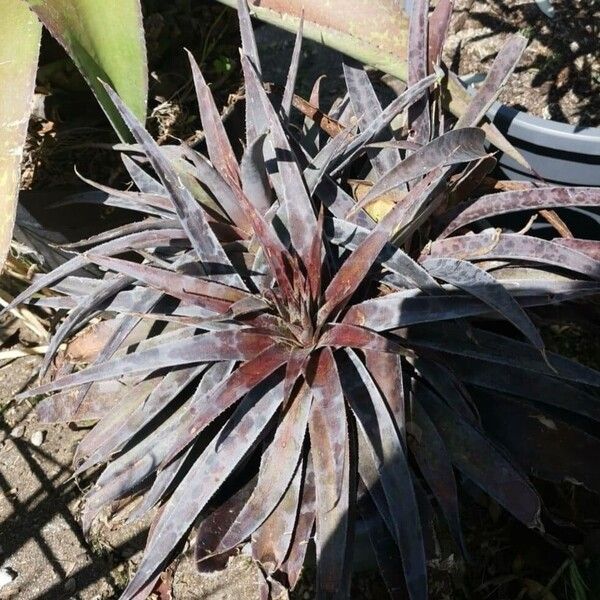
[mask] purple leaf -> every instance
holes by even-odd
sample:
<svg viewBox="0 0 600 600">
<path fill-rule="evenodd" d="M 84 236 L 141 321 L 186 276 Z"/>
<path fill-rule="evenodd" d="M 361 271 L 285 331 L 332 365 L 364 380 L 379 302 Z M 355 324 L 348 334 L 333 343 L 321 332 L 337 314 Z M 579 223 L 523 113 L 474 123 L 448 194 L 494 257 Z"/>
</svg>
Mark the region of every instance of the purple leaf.
<svg viewBox="0 0 600 600">
<path fill-rule="evenodd" d="M 423 266 L 435 277 L 466 291 L 481 300 L 493 309 L 502 315 L 526 336 L 537 349 L 544 353 L 544 343 L 538 330 L 518 303 L 505 288 L 503 284 L 497 280 L 493 276 L 469 262 L 450 258 L 432 258 L 423 262 Z"/>
<path fill-rule="evenodd" d="M 383 195 L 411 180 L 421 177 L 438 167 L 466 162 L 479 159 L 487 155 L 484 145 L 485 135 L 481 129 L 473 128 L 466 128 L 458 130 L 452 130 L 442 135 L 413 153 L 382 176 L 369 191 L 365 197 L 357 204 L 357 209 L 366 206 L 378 197 Z"/>
<path fill-rule="evenodd" d="M 292 57 L 284 90 L 281 107 L 282 115 L 284 121 L 289 120 L 293 97 L 295 88 L 299 65 L 302 46 L 302 41 L 304 21 L 304 16 L 302 14 L 296 35 Z"/>
<path fill-rule="evenodd" d="M 600 280 L 600 262 L 593 259 L 577 251 L 556 243 L 541 239 L 518 234 L 503 234 L 496 230 L 486 230 L 479 234 L 453 237 L 433 242 L 428 250 L 430 256 L 438 258 L 454 257 L 463 260 L 502 260 L 506 259 L 533 262 L 569 270 L 585 275 L 595 280 Z M 426 254 L 421 260 L 427 260 Z"/>
<path fill-rule="evenodd" d="M 495 59 L 484 81 L 457 122 L 454 128 L 471 127 L 476 126 L 499 95 L 520 59 L 529 41 L 524 36 L 513 34 L 507 40 Z"/>
<path fill-rule="evenodd" d="M 320 463 L 329 463 L 328 470 L 333 476 L 331 480 L 321 483 L 332 488 L 323 492 L 323 499 L 333 499 L 333 505 L 324 507 L 325 511 L 331 510 L 337 503 L 341 493 L 344 471 L 345 449 L 347 443 L 348 431 L 344 397 L 336 364 L 330 348 L 324 348 L 316 356 L 309 367 L 310 373 L 308 381 L 314 400 L 310 415 L 312 435 L 311 440 L 311 452 L 319 454 Z"/>
<path fill-rule="evenodd" d="M 59 378 L 52 382 L 27 391 L 20 396 L 28 397 L 61 389 L 67 389 L 78 385 L 110 379 L 126 374 L 146 371 L 150 368 L 157 369 L 193 363 L 227 360 L 248 360 L 273 346 L 273 341 L 268 335 L 249 333 L 242 330 L 228 330 L 200 334 L 183 341 L 175 341 L 147 350 L 138 352 L 100 364 L 89 367 L 76 373 Z"/>
<path fill-rule="evenodd" d="M 234 270 L 226 254 L 209 225 L 204 212 L 192 195 L 183 185 L 176 171 L 166 158 L 157 144 L 139 122 L 118 96 L 108 85 L 104 85 L 105 89 L 138 143 L 143 147 L 147 156 L 165 188 L 168 192 L 178 214 L 180 221 L 200 259 L 211 274 L 221 277 L 224 282 L 245 290 L 245 286 L 239 276 Z"/>
<path fill-rule="evenodd" d="M 527 210 L 536 210 L 577 206 L 594 207 L 600 206 L 600 190 L 596 188 L 541 187 L 516 191 L 512 191 L 492 194 L 481 197 L 462 210 L 444 229 L 439 238 L 446 237 L 455 231 L 473 222 L 503 214 Z"/>
<path fill-rule="evenodd" d="M 352 350 L 346 350 L 347 359 L 340 363 L 340 371 L 346 397 L 357 419 L 360 433 L 370 448 L 376 463 L 394 527 L 394 537 L 398 540 L 402 556 L 402 565 L 411 600 L 428 599 L 426 560 L 419 514 L 406 453 L 396 426 L 382 397 L 364 365 Z"/>
<path fill-rule="evenodd" d="M 289 406 L 277 425 L 273 438 L 263 455 L 257 483 L 249 500 L 248 500 L 217 548 L 217 552 L 221 553 L 235 547 L 248 538 L 267 518 L 276 507 L 284 495 L 296 470 L 305 438 L 312 399 L 312 394 L 307 387 L 303 386 L 295 397 L 289 401 Z"/>
<path fill-rule="evenodd" d="M 130 600 L 167 562 L 173 550 L 189 529 L 211 498 L 229 476 L 237 465 L 256 444 L 261 434 L 282 401 L 282 384 L 260 387 L 242 402 L 226 426 L 230 432 L 217 451 L 217 437 L 212 441 L 190 469 L 165 505 L 155 524 L 155 528 L 137 572 L 122 595 L 121 600 Z"/>
<path fill-rule="evenodd" d="M 290 550 L 294 534 L 294 529 L 300 508 L 302 483 L 304 472 L 303 462 L 302 458 L 296 467 L 295 473 L 288 487 L 280 501 L 273 511 L 257 530 L 252 534 L 252 556 L 254 560 L 258 561 L 266 572 L 271 574 L 280 569 Z"/>
<path fill-rule="evenodd" d="M 452 461 L 458 469 L 471 479 L 521 522 L 530 527 L 540 527 L 540 501 L 532 485 L 480 431 L 460 418 L 422 384 L 416 386 L 416 400 L 421 402 L 445 443 Z"/>
</svg>

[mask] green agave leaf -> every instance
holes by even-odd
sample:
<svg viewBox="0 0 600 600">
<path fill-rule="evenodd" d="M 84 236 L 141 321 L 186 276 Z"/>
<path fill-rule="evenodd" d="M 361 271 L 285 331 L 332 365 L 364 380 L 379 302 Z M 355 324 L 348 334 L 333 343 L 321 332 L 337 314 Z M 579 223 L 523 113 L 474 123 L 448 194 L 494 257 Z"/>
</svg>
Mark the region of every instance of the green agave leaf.
<svg viewBox="0 0 600 600">
<path fill-rule="evenodd" d="M 304 37 L 324 44 L 406 81 L 406 55 L 408 32 L 408 16 L 404 10 L 399 8 L 396 0 L 352 0 L 343 3 L 343 11 L 340 3 L 317 0 L 251 0 L 249 8 L 252 15 L 265 22 L 295 33 L 299 27 L 302 16 L 304 14 L 303 33 Z M 238 0 L 218 0 L 233 8 L 238 8 Z"/>
<path fill-rule="evenodd" d="M 140 0 L 25 0 L 49 31 L 66 50 L 84 76 L 115 129 L 123 141 L 131 141 L 131 134 L 99 80 L 109 83 L 139 120 L 144 121 L 146 113 L 148 82 L 148 74 Z"/>
<path fill-rule="evenodd" d="M 35 17 L 29 11 L 26 4 L 20 0 L 4 0 L 0 4 L 2 15 L 0 22 L 0 271 L 9 251 L 15 217 L 20 178 L 20 166 L 33 97 L 41 34 L 41 26 Z"/>
</svg>

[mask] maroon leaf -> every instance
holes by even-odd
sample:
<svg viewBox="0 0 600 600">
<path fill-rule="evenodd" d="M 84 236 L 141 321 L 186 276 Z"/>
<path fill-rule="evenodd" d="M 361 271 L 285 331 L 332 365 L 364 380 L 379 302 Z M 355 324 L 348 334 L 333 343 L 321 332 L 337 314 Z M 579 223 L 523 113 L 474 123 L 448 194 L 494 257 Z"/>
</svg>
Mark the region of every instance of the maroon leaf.
<svg viewBox="0 0 600 600">
<path fill-rule="evenodd" d="M 137 572 L 123 593 L 121 600 L 128 600 L 166 564 L 173 550 L 211 498 L 231 473 L 240 460 L 254 447 L 263 430 L 281 403 L 282 395 L 282 383 L 276 386 L 262 387 L 245 399 L 226 426 L 230 432 L 217 451 L 217 438 L 214 439 L 190 469 L 165 505 L 155 524 L 153 533 Z"/>
<path fill-rule="evenodd" d="M 348 584 L 349 576 L 347 565 L 348 544 L 352 541 L 348 538 L 350 514 L 350 486 L 351 472 L 349 440 L 345 440 L 341 494 L 330 483 L 337 478 L 337 473 L 332 470 L 336 466 L 319 449 L 319 445 L 313 443 L 314 439 L 319 437 L 319 432 L 315 431 L 316 421 L 311 418 L 309 425 L 311 444 L 311 453 L 314 471 L 316 496 L 316 533 L 315 537 L 317 561 L 317 596 L 325 598 L 333 598 L 337 594 L 342 594 Z"/>
<path fill-rule="evenodd" d="M 187 51 L 191 67 L 194 84 L 209 156 L 212 163 L 224 178 L 235 185 L 239 180 L 239 167 L 224 127 L 216 104 L 208 86 L 196 61 L 191 53 Z M 234 217 L 235 222 L 241 226 L 245 223 L 243 211 L 239 211 L 235 216 L 241 218 L 240 222 Z"/>
<path fill-rule="evenodd" d="M 295 473 L 288 487 L 280 501 L 273 511 L 257 530 L 252 534 L 252 557 L 258 561 L 267 573 L 272 574 L 281 567 L 290 549 L 294 533 L 294 529 L 298 516 L 301 499 L 302 480 L 304 473 L 303 462 L 302 458 L 296 467 Z"/>
<path fill-rule="evenodd" d="M 299 511 L 294 529 L 289 552 L 280 570 L 287 574 L 289 584 L 291 589 L 295 587 L 300 577 L 302 567 L 314 526 L 315 520 L 315 503 L 316 505 L 314 473 L 311 456 L 309 454 L 306 460 L 306 468 L 303 476 L 300 500 Z"/>
<path fill-rule="evenodd" d="M 312 395 L 307 387 L 303 386 L 296 396 L 290 401 L 289 406 L 275 430 L 274 437 L 263 455 L 257 483 L 249 500 L 248 500 L 217 548 L 217 552 L 223 552 L 235 547 L 251 536 L 258 527 L 262 525 L 284 496 L 297 468 L 308 424 Z"/>
<path fill-rule="evenodd" d="M 319 454 L 320 464 L 329 463 L 328 470 L 334 476 L 327 482 L 322 482 L 322 485 L 329 485 L 332 489 L 323 492 L 323 499 L 333 499 L 333 504 L 329 506 L 324 506 L 325 510 L 331 510 L 339 500 L 342 488 L 344 469 L 345 450 L 348 434 L 344 397 L 336 364 L 330 348 L 324 348 L 316 356 L 309 367 L 311 372 L 308 382 L 314 397 L 310 418 L 311 422 L 311 452 Z"/>
<path fill-rule="evenodd" d="M 428 38 L 428 51 L 429 71 L 433 70 L 433 67 L 439 63 L 442 53 L 444 44 L 448 31 L 454 3 L 454 0 L 438 0 L 434 8 L 429 17 Z"/>
</svg>

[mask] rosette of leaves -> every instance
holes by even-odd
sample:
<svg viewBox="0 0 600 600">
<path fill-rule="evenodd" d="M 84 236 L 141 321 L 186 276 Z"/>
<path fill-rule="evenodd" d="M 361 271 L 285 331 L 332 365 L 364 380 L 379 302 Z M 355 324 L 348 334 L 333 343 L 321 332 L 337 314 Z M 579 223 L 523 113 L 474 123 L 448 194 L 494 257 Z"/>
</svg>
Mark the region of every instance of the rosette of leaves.
<svg viewBox="0 0 600 600">
<path fill-rule="evenodd" d="M 99 191 L 77 201 L 101 202 L 135 211 L 146 217 L 71 246 L 72 258 L 37 281 L 15 300 L 64 311 L 41 369 L 50 379 L 24 395 L 52 394 L 39 403 L 39 415 L 46 421 L 97 420 L 76 451 L 77 473 L 107 465 L 87 497 L 82 521 L 86 530 L 103 508 L 132 497 L 131 521 L 155 510 L 142 563 L 121 598 L 144 598 L 194 526 L 199 570 L 219 570 L 245 544 L 263 571 L 262 594 L 296 585 L 311 538 L 316 544 L 318 597 L 330 598 L 348 595 L 355 527 L 360 518 L 367 522 L 378 563 L 393 597 L 428 598 L 426 560 L 433 510 L 442 515 L 462 549 L 457 484 L 468 478 L 526 526 L 541 528 L 542 506 L 528 473 L 557 481 L 567 476 L 597 491 L 600 485 L 587 460 L 600 450 L 587 425 L 600 419 L 600 373 L 546 350 L 534 321 L 548 305 L 571 304 L 599 292 L 598 243 L 570 238 L 542 239 L 489 226 L 495 217 L 508 213 L 600 204 L 599 190 L 534 187 L 476 197 L 471 194 L 494 164 L 476 122 L 522 50 L 519 37 L 510 40 L 463 120 L 446 132 L 436 104 L 436 75 L 419 78 L 383 109 L 363 68 L 345 64 L 348 95 L 329 112 L 319 111 L 317 86 L 311 98 L 312 117 L 299 129 L 290 118 L 300 47 L 299 35 L 282 99 L 266 94 L 246 5 L 240 2 L 246 92 L 246 140 L 239 162 L 225 133 L 209 89 L 192 58 L 191 62 L 209 157 L 183 145 L 159 147 L 112 90 L 107 90 L 138 143 L 123 160 L 139 191 L 119 191 L 95 184 Z M 408 136 L 389 128 L 393 119 L 406 116 Z M 101 278 L 83 277 L 81 268 L 98 266 Z M 56 289 L 55 297 L 34 298 L 44 286 Z M 414 73 L 427 72 L 415 57 Z"/>
</svg>

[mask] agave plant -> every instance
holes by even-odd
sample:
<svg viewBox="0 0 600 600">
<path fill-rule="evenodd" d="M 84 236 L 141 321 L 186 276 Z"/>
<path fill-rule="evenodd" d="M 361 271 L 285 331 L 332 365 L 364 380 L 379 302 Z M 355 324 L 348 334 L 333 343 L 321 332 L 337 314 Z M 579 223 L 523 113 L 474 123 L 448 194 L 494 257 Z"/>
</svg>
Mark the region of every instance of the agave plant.
<svg viewBox="0 0 600 600">
<path fill-rule="evenodd" d="M 77 473 L 107 465 L 86 498 L 82 524 L 87 530 L 101 510 L 118 500 L 133 499 L 129 521 L 155 511 L 142 563 L 122 595 L 123 600 L 145 597 L 194 526 L 196 559 L 200 570 L 219 570 L 239 548 L 246 548 L 262 569 L 264 594 L 297 584 L 310 539 L 316 544 L 318 597 L 344 597 L 348 595 L 356 521 L 369 522 L 374 551 L 393 598 L 401 594 L 397 579 L 401 568 L 410 599 L 428 599 L 426 546 L 434 510 L 443 515 L 459 547 L 463 548 L 457 489 L 462 478 L 472 481 L 526 526 L 541 528 L 541 503 L 528 472 L 552 479 L 567 477 L 598 490 L 600 486 L 582 457 L 597 455 L 600 443 L 585 430 L 587 421 L 600 419 L 600 373 L 547 351 L 533 319 L 540 307 L 583 299 L 599 292 L 598 243 L 571 238 L 539 239 L 526 228 L 517 233 L 490 226 L 496 216 L 514 212 L 600 204 L 600 190 L 524 186 L 519 190 L 475 196 L 473 192 L 495 163 L 484 147 L 484 133 L 476 125 L 523 50 L 522 38 L 511 38 L 457 127 L 445 131 L 436 100 L 437 75 L 426 75 L 425 56 L 415 55 L 409 89 L 383 109 L 364 70 L 353 62 L 344 65 L 348 94 L 329 113 L 319 109 L 317 87 L 311 98 L 314 119 L 300 128 L 290 116 L 300 53 L 300 31 L 282 99 L 266 94 L 246 3 L 239 3 L 246 91 L 246 142 L 239 162 L 226 135 L 206 81 L 190 58 L 209 157 L 183 145 L 158 146 L 114 91 L 106 89 L 138 143 L 123 160 L 139 191 L 118 191 L 99 184 L 91 200 L 134 210 L 145 218 L 70 246 L 73 256 L 15 299 L 67 312 L 54 334 L 41 371 L 51 377 L 24 395 L 52 394 L 39 403 L 39 415 L 46 421 L 96 420 L 76 454 Z M 408 127 L 392 133 L 390 122 L 405 114 Z M 96 265 L 102 277 L 82 276 L 81 268 Z M 45 286 L 57 290 L 53 298 L 34 297 Z"/>
</svg>

